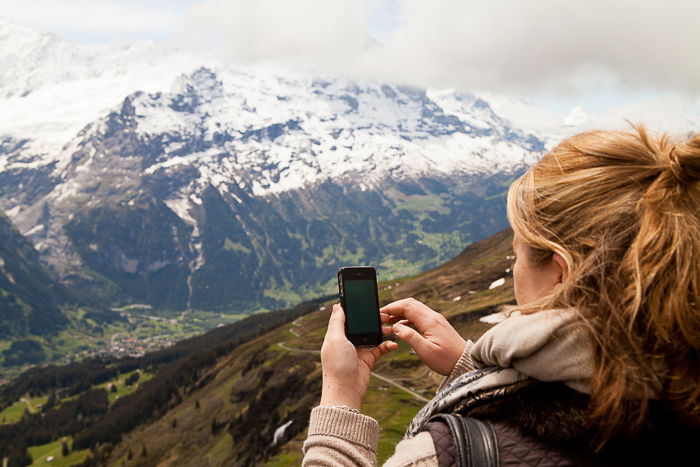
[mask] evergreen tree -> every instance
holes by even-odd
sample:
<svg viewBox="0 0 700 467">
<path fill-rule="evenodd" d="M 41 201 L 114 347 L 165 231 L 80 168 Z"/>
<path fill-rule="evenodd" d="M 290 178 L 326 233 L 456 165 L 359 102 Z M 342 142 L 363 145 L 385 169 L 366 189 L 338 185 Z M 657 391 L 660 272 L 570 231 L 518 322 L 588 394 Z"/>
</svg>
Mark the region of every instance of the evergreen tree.
<svg viewBox="0 0 700 467">
<path fill-rule="evenodd" d="M 51 391 L 48 398 L 47 402 L 44 405 L 42 409 L 43 412 L 47 412 L 47 411 L 55 406 L 58 401 L 57 398 L 56 393 L 55 391 Z"/>
<path fill-rule="evenodd" d="M 140 378 L 140 373 L 137 371 L 130 375 L 125 381 L 125 386 L 130 386 L 136 383 Z"/>
<path fill-rule="evenodd" d="M 33 460 L 29 453 L 24 445 L 16 445 L 18 446 L 13 446 L 7 451 L 7 455 L 8 461 L 7 463 L 8 467 L 23 467 L 32 464 Z"/>
<path fill-rule="evenodd" d="M 64 440 L 61 441 L 62 449 L 62 456 L 67 456 L 70 454 L 70 450 L 68 445 L 66 441 Z"/>
</svg>

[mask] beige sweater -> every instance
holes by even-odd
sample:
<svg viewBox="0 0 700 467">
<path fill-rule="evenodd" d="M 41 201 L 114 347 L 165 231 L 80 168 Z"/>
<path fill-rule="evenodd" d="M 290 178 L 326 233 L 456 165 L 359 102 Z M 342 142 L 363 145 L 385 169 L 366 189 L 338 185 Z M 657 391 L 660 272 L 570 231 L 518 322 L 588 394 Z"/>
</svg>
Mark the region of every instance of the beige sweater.
<svg viewBox="0 0 700 467">
<path fill-rule="evenodd" d="M 438 392 L 448 383 L 462 374 L 475 369 L 488 366 L 511 367 L 528 376 L 544 381 L 561 381 L 582 392 L 586 392 L 592 371 L 592 352 L 588 335 L 580 324 L 574 311 L 568 310 L 547 310 L 531 315 L 515 314 L 492 328 L 474 344 L 470 340 L 452 372 L 440 385 Z M 377 464 L 376 451 L 379 428 L 378 423 L 373 418 L 332 406 L 318 406 L 312 410 L 307 439 L 304 444 L 304 466 L 328 466 L 349 465 L 372 466 Z M 412 438 L 403 440 L 396 446 L 395 453 L 384 465 L 393 467 L 406 466 L 438 466 L 437 455 L 429 432 L 422 432 Z"/>
</svg>

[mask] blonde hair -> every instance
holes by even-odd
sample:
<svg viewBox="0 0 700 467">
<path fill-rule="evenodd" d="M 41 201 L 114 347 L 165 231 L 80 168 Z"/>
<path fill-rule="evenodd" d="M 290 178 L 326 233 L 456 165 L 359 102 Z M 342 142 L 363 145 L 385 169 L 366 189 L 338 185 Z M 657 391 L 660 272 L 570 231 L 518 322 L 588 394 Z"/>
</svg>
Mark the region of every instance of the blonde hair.
<svg viewBox="0 0 700 467">
<path fill-rule="evenodd" d="M 589 421 L 596 432 L 599 449 L 617 433 L 635 433 L 646 421 L 650 400 L 661 400 L 673 407 L 677 416 L 694 424 L 700 421 L 700 171 L 700 133 L 681 143 L 666 135 L 652 138 L 642 126 L 634 126 L 634 132 L 597 131 L 580 134 L 562 142 L 512 185 L 508 195 L 508 215 L 515 234 L 542 258 L 555 252 L 564 258 L 570 272 L 565 282 L 541 299 L 518 309 L 526 313 L 549 308 L 575 308 L 589 329 L 594 343 L 595 373 L 592 381 Z"/>
</svg>

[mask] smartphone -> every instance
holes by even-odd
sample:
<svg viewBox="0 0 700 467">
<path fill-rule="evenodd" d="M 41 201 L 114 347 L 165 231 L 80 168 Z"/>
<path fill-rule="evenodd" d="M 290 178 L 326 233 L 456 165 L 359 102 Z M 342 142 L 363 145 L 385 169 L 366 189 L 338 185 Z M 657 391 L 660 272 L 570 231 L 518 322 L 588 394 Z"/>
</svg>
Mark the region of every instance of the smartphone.
<svg viewBox="0 0 700 467">
<path fill-rule="evenodd" d="M 345 332 L 348 340 L 358 347 L 370 347 L 378 345 L 382 342 L 382 332 L 380 318 L 376 272 L 373 267 L 343 267 L 338 270 L 338 282 L 340 302 L 345 314 Z"/>
</svg>

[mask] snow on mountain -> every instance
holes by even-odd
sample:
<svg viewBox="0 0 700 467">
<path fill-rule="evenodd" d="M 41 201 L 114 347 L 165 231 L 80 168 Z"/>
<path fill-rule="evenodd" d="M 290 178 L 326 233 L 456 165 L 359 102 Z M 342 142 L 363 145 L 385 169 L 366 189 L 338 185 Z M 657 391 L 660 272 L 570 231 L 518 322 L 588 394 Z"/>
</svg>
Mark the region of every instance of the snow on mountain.
<svg viewBox="0 0 700 467">
<path fill-rule="evenodd" d="M 139 90 L 150 92 L 166 89 L 178 75 L 208 63 L 211 57 L 195 56 L 187 52 L 170 49 L 148 42 L 106 46 L 89 46 L 75 44 L 58 35 L 38 32 L 19 26 L 0 16 L 0 138 L 11 138 L 23 142 L 22 153 L 41 156 L 40 164 L 48 162 L 62 146 L 72 139 L 84 126 L 102 116 L 129 94 Z M 6 161 L 1 161 L 0 169 L 5 168 Z"/>
<path fill-rule="evenodd" d="M 279 169 L 276 175 L 262 171 L 262 178 L 250 184 L 256 194 L 282 191 L 330 177 L 357 172 L 393 173 L 435 171 L 497 171 L 532 162 L 532 148 L 513 141 L 521 137 L 483 101 L 467 93 L 442 94 L 435 100 L 423 91 L 386 85 L 274 75 L 259 67 L 250 72 L 225 68 L 213 57 L 203 58 L 148 43 L 113 46 L 80 46 L 53 34 L 42 34 L 0 19 L 0 136 L 16 145 L 14 152 L 23 156 L 3 158 L 0 169 L 43 166 L 63 156 L 59 166 L 65 166 L 71 155 L 70 141 L 87 125 L 117 106 L 129 93 L 142 92 L 133 102 L 139 117 L 138 132 L 143 135 L 205 131 L 205 135 L 238 134 L 269 128 L 274 132 L 288 124 L 299 127 L 272 144 L 251 141 L 247 157 L 240 161 L 240 168 L 255 166 L 255 154 Z M 203 101 L 160 105 L 171 96 L 197 94 Z M 210 63 L 215 71 L 211 77 L 190 73 L 194 68 Z M 184 163 L 185 159 L 167 160 L 167 153 L 156 170 Z M 198 111 L 181 111 L 188 104 Z M 190 154 L 188 160 L 207 157 Z M 153 95 L 163 96 L 159 102 Z"/>
<path fill-rule="evenodd" d="M 388 274 L 434 265 L 462 250 L 464 243 L 490 234 L 506 226 L 501 195 L 511 176 L 534 162 L 546 147 L 543 139 L 519 129 L 496 112 L 487 100 L 463 91 L 430 91 L 394 84 L 356 81 L 291 73 L 266 64 L 242 68 L 149 43 L 102 47 L 77 46 L 57 36 L 37 33 L 0 20 L 0 84 L 0 206 L 35 244 L 42 260 L 71 285 L 115 303 L 142 302 L 165 307 L 227 308 L 233 303 L 246 310 L 285 305 L 323 290 L 338 264 L 372 262 Z"/>
<path fill-rule="evenodd" d="M 179 135 L 146 170 L 147 174 L 170 170 L 181 165 L 194 165 L 212 175 L 201 182 L 221 187 L 230 182 L 249 187 L 255 195 L 281 192 L 329 179 L 352 178 L 361 173 L 365 185 L 390 174 L 395 177 L 433 173 L 463 172 L 467 173 L 507 171 L 535 160 L 538 142 L 512 130 L 481 101 L 474 105 L 475 110 L 489 115 L 491 122 L 469 113 L 469 109 L 463 109 L 465 120 L 447 112 L 421 90 L 373 83 L 363 84 L 340 80 L 322 81 L 308 78 L 292 79 L 271 76 L 254 78 L 248 74 L 228 69 L 217 70 L 202 69 L 178 80 L 169 93 L 139 94 L 132 102 L 137 119 L 137 132 L 147 139 L 163 133 Z M 208 151 L 181 154 L 182 138 L 193 138 L 195 131 L 206 142 L 222 141 Z M 219 160 L 221 171 L 213 170 Z"/>
</svg>

